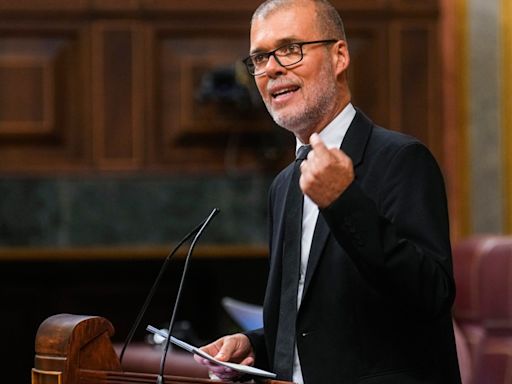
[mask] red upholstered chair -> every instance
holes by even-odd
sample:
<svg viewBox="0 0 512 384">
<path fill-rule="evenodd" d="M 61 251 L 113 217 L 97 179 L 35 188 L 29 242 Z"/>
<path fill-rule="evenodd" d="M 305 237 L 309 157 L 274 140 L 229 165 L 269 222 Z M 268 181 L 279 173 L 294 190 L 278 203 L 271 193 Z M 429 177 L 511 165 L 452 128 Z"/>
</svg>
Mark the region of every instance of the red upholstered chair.
<svg viewBox="0 0 512 384">
<path fill-rule="evenodd" d="M 459 364 L 462 382 L 463 384 L 467 384 L 471 383 L 473 372 L 472 373 L 473 368 L 472 363 L 470 350 L 465 335 L 462 331 L 458 325 L 455 320 L 453 322 L 456 344 Z"/>
<path fill-rule="evenodd" d="M 466 341 L 470 351 L 470 357 L 471 373 L 463 384 L 497 384 L 512 383 L 512 236 L 474 236 L 460 242 L 454 246 L 454 271 L 457 284 L 457 295 L 454 311 L 455 320 Z"/>
</svg>

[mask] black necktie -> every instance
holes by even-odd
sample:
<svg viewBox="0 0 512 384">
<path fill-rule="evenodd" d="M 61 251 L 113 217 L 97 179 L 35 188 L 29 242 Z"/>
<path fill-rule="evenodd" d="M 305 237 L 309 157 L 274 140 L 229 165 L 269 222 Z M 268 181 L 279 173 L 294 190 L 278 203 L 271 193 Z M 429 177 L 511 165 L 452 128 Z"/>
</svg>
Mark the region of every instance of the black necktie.
<svg viewBox="0 0 512 384">
<path fill-rule="evenodd" d="M 301 248 L 302 220 L 303 196 L 299 186 L 300 166 L 312 147 L 304 145 L 299 148 L 295 162 L 293 172 L 286 199 L 285 208 L 285 220 L 282 263 L 281 292 L 278 328 L 276 340 L 274 359 L 274 371 L 281 380 L 292 380 L 292 375 L 296 328 L 297 300 L 298 285 L 300 270 Z"/>
</svg>

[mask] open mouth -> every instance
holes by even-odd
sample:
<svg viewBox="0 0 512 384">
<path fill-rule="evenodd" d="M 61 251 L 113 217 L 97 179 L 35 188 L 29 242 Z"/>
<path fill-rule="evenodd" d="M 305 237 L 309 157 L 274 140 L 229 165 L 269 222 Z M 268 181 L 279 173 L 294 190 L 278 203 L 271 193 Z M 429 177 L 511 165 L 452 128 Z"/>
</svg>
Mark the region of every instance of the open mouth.
<svg viewBox="0 0 512 384">
<path fill-rule="evenodd" d="M 296 86 L 291 86 L 271 93 L 272 98 L 276 99 L 277 98 L 295 92 L 300 88 Z"/>
</svg>

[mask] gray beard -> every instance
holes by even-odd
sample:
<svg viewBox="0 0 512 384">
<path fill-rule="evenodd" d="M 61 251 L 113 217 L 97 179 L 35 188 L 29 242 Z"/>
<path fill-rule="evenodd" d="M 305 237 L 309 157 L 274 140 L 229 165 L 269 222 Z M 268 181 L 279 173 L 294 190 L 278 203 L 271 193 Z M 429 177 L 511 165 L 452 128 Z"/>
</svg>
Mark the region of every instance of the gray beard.
<svg viewBox="0 0 512 384">
<path fill-rule="evenodd" d="M 277 124 L 283 128 L 290 131 L 295 134 L 305 132 L 312 127 L 317 125 L 322 119 L 332 108 L 337 93 L 336 88 L 335 81 L 334 79 L 328 83 L 326 87 L 317 84 L 313 98 L 315 102 L 309 104 L 301 111 L 293 115 L 281 114 L 272 110 L 269 104 L 265 103 L 268 111 L 275 122 Z M 320 78 L 328 79 L 334 77 L 329 67 L 324 66 L 319 74 Z"/>
</svg>

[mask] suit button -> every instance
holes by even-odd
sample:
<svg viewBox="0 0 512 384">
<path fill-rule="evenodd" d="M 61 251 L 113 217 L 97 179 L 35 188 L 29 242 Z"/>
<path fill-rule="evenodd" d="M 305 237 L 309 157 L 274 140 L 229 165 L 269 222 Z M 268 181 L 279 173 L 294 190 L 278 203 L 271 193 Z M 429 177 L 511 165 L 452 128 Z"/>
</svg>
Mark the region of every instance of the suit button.
<svg viewBox="0 0 512 384">
<path fill-rule="evenodd" d="M 309 334 L 307 332 L 303 332 L 301 335 L 303 337 L 305 337 Z"/>
</svg>

